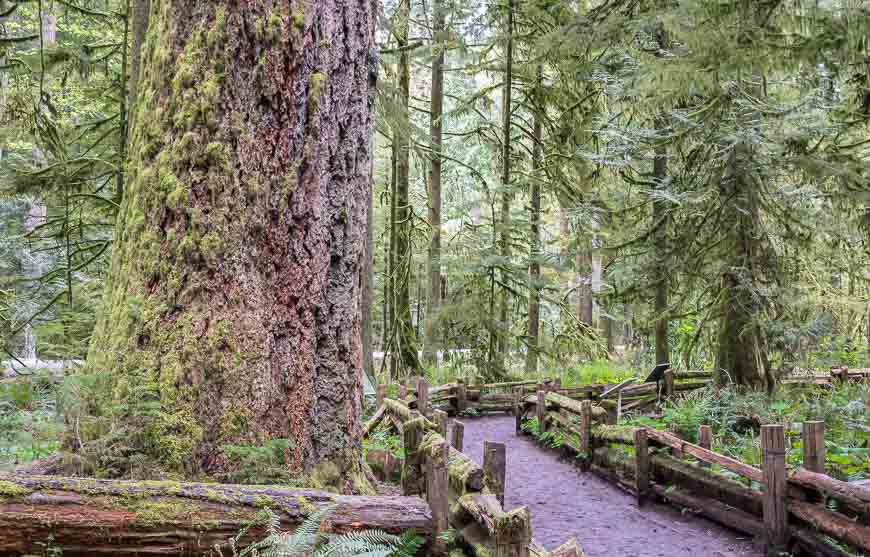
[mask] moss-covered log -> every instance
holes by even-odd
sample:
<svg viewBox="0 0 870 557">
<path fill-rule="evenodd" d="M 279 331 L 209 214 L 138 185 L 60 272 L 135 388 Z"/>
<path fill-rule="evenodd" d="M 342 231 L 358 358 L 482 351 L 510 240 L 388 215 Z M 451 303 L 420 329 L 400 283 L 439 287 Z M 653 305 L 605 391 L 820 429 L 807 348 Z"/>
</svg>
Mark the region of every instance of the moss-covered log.
<svg viewBox="0 0 870 557">
<path fill-rule="evenodd" d="M 212 551 L 215 544 L 225 544 L 242 529 L 253 525 L 242 542 L 247 543 L 264 536 L 263 509 L 270 509 L 280 516 L 283 528 L 291 530 L 317 509 L 335 505 L 327 524 L 331 531 L 340 532 L 374 528 L 396 533 L 411 529 L 425 536 L 431 532 L 431 515 L 428 505 L 417 497 L 362 497 L 338 495 L 321 491 L 271 486 L 247 486 L 169 482 L 141 482 L 30 476 L 0 476 L 0 552 L 20 554 L 40 553 L 48 547 L 62 550 L 64 556 L 103 554 L 110 555 L 170 554 L 205 555 Z"/>
<path fill-rule="evenodd" d="M 597 425 L 590 431 L 595 442 L 606 443 L 620 443 L 630 445 L 634 445 L 634 435 L 636 427 L 605 425 Z"/>
<path fill-rule="evenodd" d="M 226 470 L 234 465 L 227 446 L 255 446 L 269 440 L 286 440 L 287 469 L 308 473 L 324 465 L 337 467 L 336 478 L 353 485 L 360 473 L 362 365 L 359 300 L 365 250 L 377 56 L 374 40 L 376 9 L 370 0 L 264 0 L 260 2 L 152 0 L 131 126 L 127 182 L 115 232 L 112 263 L 103 306 L 88 354 L 85 400 L 70 445 L 94 457 L 104 473 L 122 475 L 143 459 L 164 472 L 193 476 Z"/>
<path fill-rule="evenodd" d="M 451 488 L 458 496 L 471 492 L 479 492 L 483 489 L 484 472 L 481 466 L 476 463 L 469 457 L 451 446 L 448 455 L 448 475 Z M 420 449 L 424 454 L 443 441 L 443 437 L 437 432 L 431 431 L 424 436 Z"/>
</svg>

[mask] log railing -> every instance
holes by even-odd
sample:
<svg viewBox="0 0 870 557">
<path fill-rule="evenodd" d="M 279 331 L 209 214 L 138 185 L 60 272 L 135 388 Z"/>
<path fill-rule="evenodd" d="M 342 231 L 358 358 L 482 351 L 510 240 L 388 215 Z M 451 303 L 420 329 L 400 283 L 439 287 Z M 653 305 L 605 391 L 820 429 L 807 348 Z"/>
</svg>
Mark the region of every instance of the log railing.
<svg viewBox="0 0 870 557">
<path fill-rule="evenodd" d="M 433 534 L 438 551 L 439 535 L 451 527 L 457 532 L 469 551 L 479 557 L 528 557 L 531 540 L 531 527 L 528 508 L 522 507 L 509 511 L 503 509 L 505 474 L 504 444 L 487 443 L 484 450 L 484 465 L 480 466 L 461 451 L 461 440 L 459 447 L 448 444 L 443 426 L 426 418 L 403 402 L 384 398 L 382 405 L 364 428 L 367 434 L 384 422 L 396 427 L 403 439 L 404 457 L 402 464 L 402 488 L 405 495 L 421 495 L 426 499 L 432 511 Z M 454 423 L 452 439 L 456 442 L 461 439 L 462 424 Z"/>
<path fill-rule="evenodd" d="M 525 397 L 518 418 L 537 418 L 541 431 L 558 431 L 566 441 L 562 449 L 579 454 L 581 464 L 638 496 L 639 504 L 653 496 L 690 509 L 724 525 L 763 539 L 771 552 L 789 551 L 805 555 L 848 556 L 840 547 L 826 542 L 829 538 L 859 554 L 870 554 L 870 489 L 832 478 L 820 472 L 824 470 L 824 423 L 812 422 L 803 424 L 804 465 L 788 475 L 786 465 L 786 440 L 783 426 L 774 424 L 761 427 L 762 467 L 758 468 L 711 450 L 709 426 L 701 426 L 698 433 L 699 444 L 690 443 L 669 432 L 643 427 L 615 426 L 582 419 L 584 410 L 576 413 L 574 401 L 566 404 L 557 396 L 547 393 L 542 397 Z"/>
</svg>

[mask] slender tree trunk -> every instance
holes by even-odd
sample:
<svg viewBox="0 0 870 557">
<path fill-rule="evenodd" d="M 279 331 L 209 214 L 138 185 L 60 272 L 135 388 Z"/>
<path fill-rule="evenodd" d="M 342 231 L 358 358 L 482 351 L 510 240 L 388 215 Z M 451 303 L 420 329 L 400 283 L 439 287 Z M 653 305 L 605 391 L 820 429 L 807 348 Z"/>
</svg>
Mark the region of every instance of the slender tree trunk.
<svg viewBox="0 0 870 557">
<path fill-rule="evenodd" d="M 288 469 L 346 490 L 361 484 L 359 435 L 363 357 L 360 339 L 360 284 L 364 266 L 375 83 L 374 8 L 368 0 L 296 0 L 273 7 L 229 1 L 152 0 L 130 137 L 127 190 L 120 213 L 104 307 L 92 339 L 86 372 L 94 377 L 94 390 L 87 389 L 68 442 L 84 454 L 97 456 L 105 474 L 128 474 L 130 458 L 143 456 L 164 472 L 186 475 L 219 472 L 234 465 L 228 445 L 259 445 L 270 440 L 287 439 L 283 453 Z"/>
<path fill-rule="evenodd" d="M 500 224 L 500 253 L 503 259 L 502 266 L 507 267 L 510 256 L 510 211 L 513 194 L 509 191 L 511 184 L 511 136 L 513 61 L 513 27 L 514 11 L 513 0 L 507 0 L 506 42 L 505 49 L 505 67 L 502 110 L 503 121 L 502 130 L 502 154 L 501 185 L 503 189 L 501 196 L 499 226 Z M 509 346 L 509 323 L 508 308 L 510 293 L 506 288 L 502 288 L 501 295 L 499 300 L 498 351 L 501 359 L 507 353 Z M 505 267 L 500 274 L 502 283 L 508 285 L 510 280 L 509 272 Z"/>
<path fill-rule="evenodd" d="M 653 278 L 655 283 L 654 309 L 655 315 L 655 340 L 656 364 L 668 363 L 670 359 L 668 340 L 668 302 L 669 270 L 667 264 L 667 212 L 660 195 L 653 202 L 653 226 L 656 227 L 654 238 L 655 254 L 655 274 Z M 662 190 L 667 188 L 667 149 L 664 144 L 660 144 L 655 147 L 654 169 L 653 173 L 656 188 Z M 664 127 L 660 120 L 659 129 Z"/>
<path fill-rule="evenodd" d="M 386 328 L 389 365 L 389 374 L 392 379 L 399 379 L 399 371 L 397 351 L 397 322 L 396 301 L 397 279 L 398 274 L 396 269 L 397 255 L 397 209 L 396 205 L 397 191 L 397 166 L 398 158 L 397 145 L 398 132 L 394 131 L 392 140 L 391 151 L 390 206 L 390 216 L 388 224 L 389 236 L 389 254 L 388 277 L 387 285 L 389 291 L 385 295 L 388 301 L 389 318 Z"/>
<path fill-rule="evenodd" d="M 541 202 L 540 173 L 543 165 L 542 146 L 543 134 L 540 114 L 535 114 L 533 126 L 533 173 L 530 191 L 530 250 L 527 348 L 525 368 L 526 373 L 536 373 L 538 369 L 540 326 L 540 282 L 541 278 L 540 259 L 542 255 L 540 236 Z M 543 78 L 543 68 L 539 64 L 537 71 L 536 96 L 539 104 L 537 108 L 541 109 L 541 99 L 540 89 Z"/>
<path fill-rule="evenodd" d="M 432 6 L 433 14 L 433 54 L 431 87 L 430 128 L 431 145 L 429 191 L 429 214 L 430 238 L 428 262 L 429 296 L 425 348 L 426 363 L 437 365 L 437 352 L 439 348 L 438 321 L 438 313 L 441 301 L 441 208 L 442 204 L 441 193 L 442 171 L 442 123 L 444 86 L 443 79 L 445 22 L 443 0 L 433 0 Z"/>
<path fill-rule="evenodd" d="M 402 109 L 402 123 L 394 138 L 397 156 L 396 169 L 396 243 L 395 294 L 396 307 L 395 324 L 396 329 L 395 336 L 402 373 L 407 376 L 416 374 L 420 367 L 418 359 L 417 345 L 410 304 L 410 284 L 412 277 L 412 245 L 411 238 L 413 213 L 411 209 L 409 196 L 410 136 L 409 106 L 410 98 L 410 53 L 408 49 L 408 41 L 410 10 L 410 0 L 401 0 L 398 13 L 397 30 L 398 47 L 401 51 L 398 67 L 400 101 Z"/>
<path fill-rule="evenodd" d="M 751 164 L 751 152 L 747 145 L 739 143 L 732 148 L 720 188 L 722 196 L 730 201 L 725 209 L 729 214 L 725 221 L 730 231 L 730 242 L 732 257 L 722 275 L 722 299 L 719 341 L 716 363 L 717 380 L 721 383 L 731 382 L 744 386 L 773 388 L 774 380 L 768 368 L 766 340 L 760 328 L 758 319 L 762 310 L 756 295 L 758 275 L 762 270 L 757 266 L 760 247 L 757 235 L 759 212 L 758 203 L 749 168 Z"/>
<path fill-rule="evenodd" d="M 369 186 L 367 194 L 366 238 L 365 255 L 362 277 L 361 294 L 361 340 L 363 355 L 363 369 L 370 379 L 372 384 L 376 385 L 373 360 L 374 281 L 374 244 L 373 209 L 374 169 L 372 156 L 372 165 L 369 172 Z"/>
<path fill-rule="evenodd" d="M 593 259 L 590 247 L 583 247 L 588 240 L 582 230 L 578 228 L 578 249 L 576 257 L 576 274 L 578 285 L 578 317 L 579 321 L 587 326 L 591 332 L 594 327 L 594 318 L 593 279 Z"/>
</svg>

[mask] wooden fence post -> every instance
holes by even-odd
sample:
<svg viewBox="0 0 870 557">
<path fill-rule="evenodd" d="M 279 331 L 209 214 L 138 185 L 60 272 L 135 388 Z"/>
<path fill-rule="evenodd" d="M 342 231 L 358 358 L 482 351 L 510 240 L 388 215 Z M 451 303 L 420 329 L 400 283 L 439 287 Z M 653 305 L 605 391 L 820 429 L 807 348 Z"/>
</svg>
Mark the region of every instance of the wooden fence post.
<svg viewBox="0 0 870 557">
<path fill-rule="evenodd" d="M 543 390 L 537 390 L 537 398 L 536 415 L 538 420 L 539 432 L 542 433 L 546 432 L 546 396 L 547 392 Z"/>
<path fill-rule="evenodd" d="M 826 450 L 825 441 L 825 425 L 823 421 L 810 421 L 803 424 L 802 438 L 803 454 L 803 467 L 810 471 L 823 474 L 825 473 Z"/>
<path fill-rule="evenodd" d="M 464 435 L 464 424 L 454 419 L 452 423 L 452 427 L 451 434 L 452 447 L 461 453 L 463 451 Z"/>
<path fill-rule="evenodd" d="M 448 416 L 446 412 L 437 408 L 434 413 L 434 420 L 442 437 L 446 439 L 447 438 L 447 434 Z"/>
<path fill-rule="evenodd" d="M 428 458 L 426 481 L 426 498 L 432 513 L 434 549 L 435 553 L 442 554 L 446 553 L 446 542 L 438 537 L 449 529 L 449 505 L 448 501 L 449 485 L 448 469 L 449 449 L 446 441 L 442 440 L 433 446 Z"/>
<path fill-rule="evenodd" d="M 456 393 L 456 397 L 457 413 L 463 413 L 467 408 L 467 392 L 465 383 L 463 379 L 458 379 L 457 382 Z"/>
<path fill-rule="evenodd" d="M 376 390 L 376 408 L 380 408 L 383 404 L 386 392 L 386 385 L 382 384 L 378 384 Z"/>
<path fill-rule="evenodd" d="M 484 476 L 486 484 L 499 500 L 500 504 L 504 507 L 504 498 L 506 471 L 506 450 L 504 444 L 484 441 L 484 455 L 483 460 Z"/>
<path fill-rule="evenodd" d="M 520 435 L 522 431 L 522 387 L 513 387 L 513 402 L 515 421 L 515 434 Z"/>
<path fill-rule="evenodd" d="M 398 399 L 403 402 L 404 402 L 407 396 L 407 390 L 406 386 L 403 382 L 399 382 L 398 387 Z"/>
<path fill-rule="evenodd" d="M 698 431 L 698 445 L 710 451 L 712 447 L 712 428 L 708 425 L 700 425 Z M 710 467 L 709 463 L 701 461 L 700 465 L 703 467 Z"/>
<path fill-rule="evenodd" d="M 669 369 L 664 372 L 664 392 L 665 398 L 671 398 L 674 394 L 674 376 L 672 370 Z"/>
<path fill-rule="evenodd" d="M 784 426 L 776 424 L 762 425 L 761 432 L 762 456 L 762 471 L 764 483 L 763 500 L 763 515 L 765 531 L 765 541 L 768 555 L 773 556 L 777 555 L 786 548 L 788 535 L 788 520 L 786 504 L 786 484 L 785 441 Z"/>
<path fill-rule="evenodd" d="M 580 446 L 580 451 L 583 458 L 581 466 L 583 470 L 588 471 L 590 467 L 592 446 L 591 439 L 592 415 L 592 400 L 581 400 L 580 431 L 581 431 Z"/>
<path fill-rule="evenodd" d="M 556 377 L 553 381 L 552 386 L 552 390 L 557 391 L 561 389 L 561 377 Z"/>
<path fill-rule="evenodd" d="M 424 377 L 418 378 L 416 390 L 417 392 L 417 410 L 424 416 L 428 416 L 428 383 Z"/>
<path fill-rule="evenodd" d="M 636 478 L 637 498 L 638 506 L 642 506 L 645 502 L 648 496 L 650 488 L 649 476 L 650 468 L 650 464 L 648 446 L 648 435 L 646 429 L 642 427 L 638 427 L 634 433 L 635 458 L 636 470 Z"/>
<path fill-rule="evenodd" d="M 419 448 L 422 441 L 422 421 L 418 418 L 405 422 L 403 425 L 404 460 L 401 479 L 402 491 L 404 495 L 419 495 L 421 492 L 422 463 Z"/>
</svg>

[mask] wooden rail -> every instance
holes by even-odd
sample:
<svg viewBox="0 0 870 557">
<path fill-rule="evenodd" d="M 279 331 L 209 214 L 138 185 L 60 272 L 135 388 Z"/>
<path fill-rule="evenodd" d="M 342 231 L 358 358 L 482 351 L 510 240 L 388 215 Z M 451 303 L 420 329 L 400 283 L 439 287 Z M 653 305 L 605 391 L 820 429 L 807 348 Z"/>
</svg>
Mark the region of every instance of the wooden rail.
<svg viewBox="0 0 870 557">
<path fill-rule="evenodd" d="M 758 468 L 711 450 L 712 432 L 708 426 L 701 426 L 698 433 L 701 444 L 687 442 L 672 433 L 649 428 L 610 425 L 590 420 L 580 425 L 580 421 L 566 418 L 566 411 L 573 417 L 576 402 L 552 393 L 539 393 L 544 396 L 524 398 L 521 418 L 535 418 L 547 428 L 560 433 L 567 441 L 562 449 L 578 453 L 580 464 L 636 495 L 640 504 L 653 496 L 690 509 L 724 525 L 763 539 L 771 555 L 789 551 L 803 555 L 847 556 L 840 548 L 827 542 L 827 537 L 860 554 L 870 554 L 870 489 L 824 475 L 824 425 L 820 422 L 807 422 L 803 430 L 804 465 L 788 475 L 786 465 L 786 440 L 783 426 L 776 424 L 762 426 L 762 467 Z M 724 475 L 719 471 L 726 471 L 742 481 Z"/>
<path fill-rule="evenodd" d="M 528 557 L 531 543 L 531 524 L 528 509 L 523 507 L 509 511 L 503 509 L 505 478 L 505 448 L 502 444 L 486 442 L 483 468 L 462 452 L 461 448 L 448 444 L 445 433 L 444 418 L 432 422 L 404 402 L 384 398 L 382 405 L 365 427 L 366 436 L 379 426 L 395 427 L 402 436 L 405 456 L 402 465 L 402 494 L 424 496 L 432 511 L 433 539 L 439 540 L 439 535 L 453 527 L 469 551 L 478 557 Z M 454 422 L 453 435 L 454 444 L 462 435 L 462 425 Z M 433 548 L 436 553 L 445 551 L 444 545 L 437 542 Z"/>
</svg>

